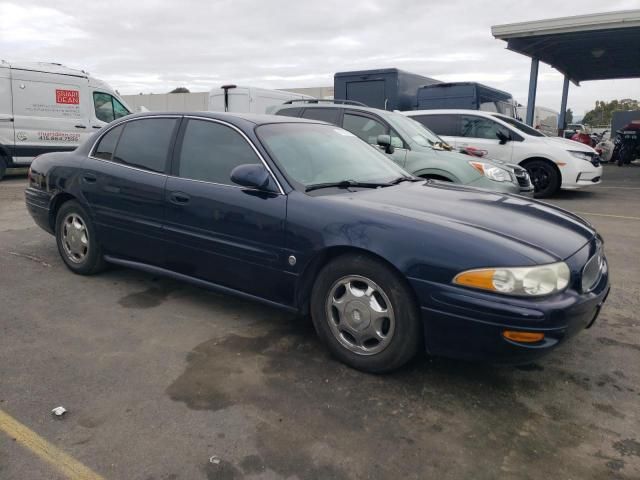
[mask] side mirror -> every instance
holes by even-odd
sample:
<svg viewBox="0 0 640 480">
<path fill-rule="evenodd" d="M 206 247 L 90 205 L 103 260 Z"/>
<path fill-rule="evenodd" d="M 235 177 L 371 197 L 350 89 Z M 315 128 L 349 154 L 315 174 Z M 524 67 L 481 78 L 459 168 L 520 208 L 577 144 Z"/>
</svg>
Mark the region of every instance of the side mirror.
<svg viewBox="0 0 640 480">
<path fill-rule="evenodd" d="M 377 138 L 377 142 L 378 146 L 383 147 L 385 152 L 385 153 L 390 154 L 394 153 L 394 148 L 392 144 L 391 143 L 391 139 L 390 135 L 378 135 Z"/>
<path fill-rule="evenodd" d="M 270 175 L 266 168 L 261 164 L 244 164 L 236 167 L 232 170 L 230 178 L 234 183 L 244 187 L 254 188 L 264 190 L 269 190 L 268 188 L 270 180 Z"/>
<path fill-rule="evenodd" d="M 507 142 L 511 140 L 511 136 L 507 134 L 506 134 L 500 130 L 497 130 L 496 135 L 496 136 L 499 140 L 499 144 L 503 145 Z"/>
</svg>

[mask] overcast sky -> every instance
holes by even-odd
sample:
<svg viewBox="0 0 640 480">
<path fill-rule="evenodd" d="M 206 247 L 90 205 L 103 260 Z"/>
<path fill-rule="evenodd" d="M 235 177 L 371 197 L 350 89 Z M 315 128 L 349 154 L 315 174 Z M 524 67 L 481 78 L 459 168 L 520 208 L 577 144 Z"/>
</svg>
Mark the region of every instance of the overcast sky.
<svg viewBox="0 0 640 480">
<path fill-rule="evenodd" d="M 571 15 L 638 8 L 639 0 L 583 0 L 579 2 L 536 0 L 424 0 L 388 1 L 370 0 L 222 0 L 165 2 L 149 0 L 94 2 L 67 0 L 50 1 L 24 0 L 7 2 L 0 0 L 0 56 L 7 61 L 51 61 L 86 70 L 109 83 L 121 93 L 165 93 L 177 86 L 186 86 L 192 91 L 205 91 L 228 82 L 271 88 L 326 86 L 333 84 L 333 72 L 357 69 L 396 67 L 446 81 L 479 81 L 510 92 L 522 103 L 526 103 L 530 60 L 506 49 L 505 42 L 492 38 L 491 25 Z M 640 79 L 588 82 L 570 89 L 569 106 L 582 115 L 599 99 L 640 98 Z M 546 65 L 540 65 L 538 104 L 559 110 L 562 76 Z"/>
</svg>

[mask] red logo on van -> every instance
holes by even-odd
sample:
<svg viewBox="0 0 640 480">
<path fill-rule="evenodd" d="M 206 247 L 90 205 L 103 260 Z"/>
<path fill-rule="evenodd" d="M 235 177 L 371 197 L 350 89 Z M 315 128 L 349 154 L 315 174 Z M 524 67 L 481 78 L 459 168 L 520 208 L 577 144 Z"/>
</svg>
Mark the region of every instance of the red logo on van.
<svg viewBox="0 0 640 480">
<path fill-rule="evenodd" d="M 56 89 L 56 103 L 61 104 L 79 104 L 79 91 L 75 90 L 68 90 Z"/>
</svg>

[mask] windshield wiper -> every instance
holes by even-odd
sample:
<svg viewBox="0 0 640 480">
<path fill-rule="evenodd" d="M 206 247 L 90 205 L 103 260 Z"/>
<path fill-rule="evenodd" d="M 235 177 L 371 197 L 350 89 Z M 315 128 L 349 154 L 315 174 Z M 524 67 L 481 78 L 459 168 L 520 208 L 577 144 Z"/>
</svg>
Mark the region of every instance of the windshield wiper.
<svg viewBox="0 0 640 480">
<path fill-rule="evenodd" d="M 370 188 L 375 188 L 384 187 L 392 185 L 392 183 L 372 182 L 360 182 L 353 180 L 345 180 L 338 182 L 331 182 L 314 184 L 306 186 L 305 192 L 326 188 L 347 188 L 351 187 Z"/>
<path fill-rule="evenodd" d="M 415 182 L 425 180 L 421 178 L 413 176 L 403 176 L 395 179 L 389 182 L 388 185 L 396 185 L 404 181 Z"/>
</svg>

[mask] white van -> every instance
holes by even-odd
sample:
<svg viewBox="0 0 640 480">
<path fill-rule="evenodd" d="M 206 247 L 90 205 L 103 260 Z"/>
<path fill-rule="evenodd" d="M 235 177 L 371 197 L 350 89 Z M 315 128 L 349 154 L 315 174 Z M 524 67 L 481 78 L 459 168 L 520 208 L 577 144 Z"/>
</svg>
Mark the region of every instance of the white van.
<svg viewBox="0 0 640 480">
<path fill-rule="evenodd" d="M 209 96 L 209 110 L 239 113 L 255 113 L 262 114 L 269 113 L 277 107 L 290 100 L 310 100 L 315 98 L 308 95 L 284 91 L 267 89 L 254 87 L 241 87 L 234 85 L 223 85 L 222 87 L 211 89 Z"/>
<path fill-rule="evenodd" d="M 28 166 L 34 157 L 47 152 L 72 150 L 95 131 L 113 120 L 129 114 L 130 110 L 122 99 L 106 83 L 89 76 L 86 72 L 72 69 L 53 63 L 39 63 L 19 64 L 0 61 L 0 179 L 4 175 L 6 168 Z"/>
<path fill-rule="evenodd" d="M 513 118 L 497 113 L 468 110 L 424 110 L 401 112 L 424 125 L 457 149 L 472 147 L 485 154 L 487 158 L 517 164 L 527 169 L 534 185 L 536 197 L 546 197 L 554 194 L 560 189 L 577 189 L 601 183 L 603 169 L 597 152 L 592 148 L 584 144 L 555 136 L 550 137 Z"/>
<path fill-rule="evenodd" d="M 533 122 L 534 128 L 549 136 L 553 137 L 558 136 L 558 128 L 559 112 L 546 107 L 536 106 L 534 109 L 534 117 Z M 527 107 L 517 107 L 518 117 L 522 119 L 526 119 Z"/>
</svg>

